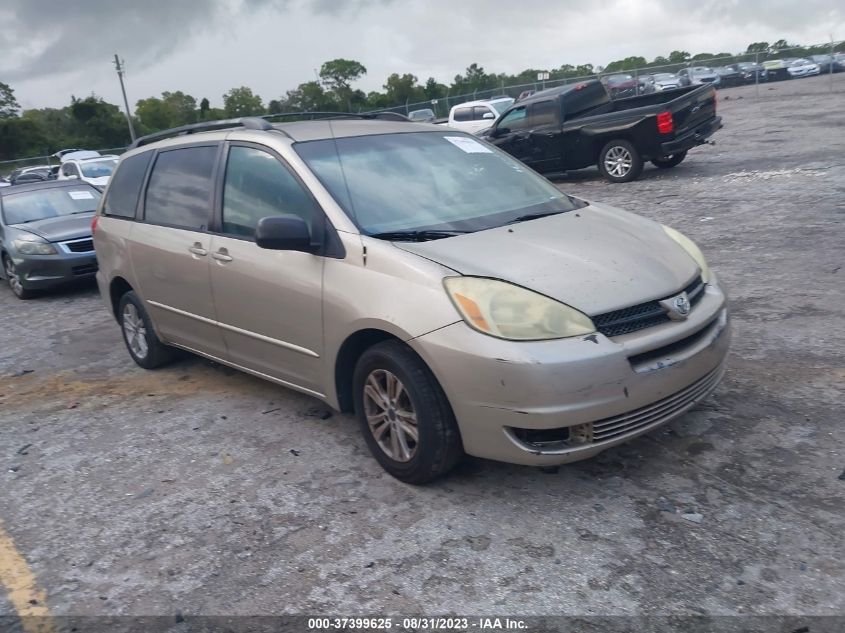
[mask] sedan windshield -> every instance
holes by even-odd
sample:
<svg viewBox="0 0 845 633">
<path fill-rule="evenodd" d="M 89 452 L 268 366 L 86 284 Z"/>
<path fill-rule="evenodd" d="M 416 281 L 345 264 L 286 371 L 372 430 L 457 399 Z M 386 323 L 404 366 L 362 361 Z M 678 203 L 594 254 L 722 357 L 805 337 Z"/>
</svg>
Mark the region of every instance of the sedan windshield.
<svg viewBox="0 0 845 633">
<path fill-rule="evenodd" d="M 107 159 L 80 163 L 83 176 L 89 178 L 97 178 L 110 176 L 114 170 L 117 164 L 117 159 Z"/>
<path fill-rule="evenodd" d="M 416 132 L 333 139 L 296 143 L 295 149 L 359 228 L 366 234 L 431 231 L 469 232 L 500 226 L 523 216 L 565 212 L 584 205 L 567 195 L 508 155 L 468 135 L 457 132 Z M 435 239 L 418 232 L 419 239 Z"/>
<path fill-rule="evenodd" d="M 85 185 L 81 187 L 65 187 L 36 190 L 7 195 L 2 198 L 3 214 L 5 224 L 10 225 L 31 222 L 51 218 L 95 211 L 100 197 L 101 193 L 92 187 Z"/>
<path fill-rule="evenodd" d="M 510 107 L 514 103 L 515 99 L 503 99 L 494 101 L 490 102 L 490 104 L 498 113 L 500 115 Z"/>
</svg>

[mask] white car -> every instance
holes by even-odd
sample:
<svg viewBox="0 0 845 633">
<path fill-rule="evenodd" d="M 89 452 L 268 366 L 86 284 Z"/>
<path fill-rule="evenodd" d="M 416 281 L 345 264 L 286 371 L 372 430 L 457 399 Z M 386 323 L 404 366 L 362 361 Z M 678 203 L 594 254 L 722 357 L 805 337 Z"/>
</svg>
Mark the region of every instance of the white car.
<svg viewBox="0 0 845 633">
<path fill-rule="evenodd" d="M 114 155 L 102 155 L 95 151 L 80 150 L 62 154 L 60 158 L 61 166 L 57 176 L 57 180 L 78 179 L 101 188 L 106 186 L 117 164 L 118 156 Z"/>
<path fill-rule="evenodd" d="M 514 103 L 514 99 L 509 97 L 503 97 L 489 100 L 472 101 L 453 106 L 450 111 L 447 126 L 469 133 L 474 133 L 486 128 L 491 127 L 497 118 Z"/>
<path fill-rule="evenodd" d="M 821 66 L 807 59 L 797 59 L 790 64 L 787 68 L 789 75 L 794 78 L 815 75 L 819 75 Z"/>
</svg>

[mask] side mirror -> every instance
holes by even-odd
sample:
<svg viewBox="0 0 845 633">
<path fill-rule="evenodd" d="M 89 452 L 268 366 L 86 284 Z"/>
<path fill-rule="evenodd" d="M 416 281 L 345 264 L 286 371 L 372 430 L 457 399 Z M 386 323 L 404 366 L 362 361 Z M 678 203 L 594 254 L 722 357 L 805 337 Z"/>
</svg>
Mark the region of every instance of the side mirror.
<svg viewBox="0 0 845 633">
<path fill-rule="evenodd" d="M 310 253 L 316 251 L 316 246 L 312 243 L 308 224 L 300 216 L 286 215 L 266 217 L 259 220 L 256 230 L 255 237 L 256 244 L 261 248 L 272 250 L 281 250 L 298 251 Z"/>
<path fill-rule="evenodd" d="M 482 119 L 494 119 L 497 117 L 491 112 L 487 112 L 482 115 Z"/>
<path fill-rule="evenodd" d="M 506 127 L 497 127 L 492 129 L 489 136 L 494 138 L 505 135 L 510 133 L 510 129 Z"/>
</svg>

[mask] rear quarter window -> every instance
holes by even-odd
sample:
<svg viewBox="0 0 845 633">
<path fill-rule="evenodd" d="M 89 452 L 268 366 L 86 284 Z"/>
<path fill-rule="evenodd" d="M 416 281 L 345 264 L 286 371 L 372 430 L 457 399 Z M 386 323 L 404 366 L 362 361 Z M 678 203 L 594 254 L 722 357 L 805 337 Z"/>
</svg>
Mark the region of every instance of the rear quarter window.
<svg viewBox="0 0 845 633">
<path fill-rule="evenodd" d="M 137 204 L 152 152 L 144 152 L 127 158 L 120 164 L 112 178 L 106 199 L 104 203 L 103 214 L 109 216 L 135 219 Z"/>
<path fill-rule="evenodd" d="M 455 110 L 454 115 L 454 121 L 472 121 L 472 108 L 468 107 L 466 108 L 459 108 Z"/>
</svg>

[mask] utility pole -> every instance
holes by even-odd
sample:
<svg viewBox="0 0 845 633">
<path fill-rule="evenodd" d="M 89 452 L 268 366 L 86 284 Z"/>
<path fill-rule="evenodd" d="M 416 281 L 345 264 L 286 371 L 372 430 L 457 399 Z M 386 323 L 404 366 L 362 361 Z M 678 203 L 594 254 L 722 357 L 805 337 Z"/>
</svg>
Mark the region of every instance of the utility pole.
<svg viewBox="0 0 845 633">
<path fill-rule="evenodd" d="M 116 53 L 114 57 L 114 62 L 119 79 L 123 97 L 126 117 L 132 142 L 136 141 L 136 135 L 132 121 L 123 79 L 124 69 L 124 63 L 119 58 Z"/>
</svg>

